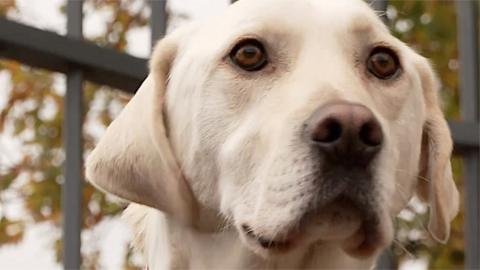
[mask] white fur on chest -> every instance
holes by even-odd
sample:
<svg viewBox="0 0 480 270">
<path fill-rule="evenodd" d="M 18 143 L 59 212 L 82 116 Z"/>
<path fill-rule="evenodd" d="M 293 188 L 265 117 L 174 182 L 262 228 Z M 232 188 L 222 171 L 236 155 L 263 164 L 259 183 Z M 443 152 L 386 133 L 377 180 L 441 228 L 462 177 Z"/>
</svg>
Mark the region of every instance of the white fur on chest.
<svg viewBox="0 0 480 270">
<path fill-rule="evenodd" d="M 323 243 L 297 249 L 287 254 L 281 254 L 273 258 L 265 259 L 253 253 L 242 244 L 235 229 L 212 233 L 201 233 L 170 220 L 161 212 L 148 207 L 132 204 L 125 212 L 124 219 L 133 226 L 135 237 L 133 244 L 134 248 L 141 250 L 145 256 L 148 270 L 186 269 L 318 269 L 370 269 L 374 262 L 370 260 L 363 261 L 352 258 L 347 255 L 338 247 L 332 244 Z"/>
</svg>

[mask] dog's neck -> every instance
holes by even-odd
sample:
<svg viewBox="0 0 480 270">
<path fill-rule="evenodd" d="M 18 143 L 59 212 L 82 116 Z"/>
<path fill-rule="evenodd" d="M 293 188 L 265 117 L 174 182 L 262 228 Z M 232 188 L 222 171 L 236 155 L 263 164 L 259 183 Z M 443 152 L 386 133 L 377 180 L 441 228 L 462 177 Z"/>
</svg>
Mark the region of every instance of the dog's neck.
<svg viewBox="0 0 480 270">
<path fill-rule="evenodd" d="M 302 269 L 306 268 L 353 269 L 368 269 L 372 267 L 375 259 L 357 260 L 344 253 L 337 245 L 329 243 L 319 243 L 312 245 L 298 248 L 290 252 L 266 259 L 257 255 L 245 247 L 238 236 L 237 232 L 232 228 L 225 228 L 220 231 L 201 232 L 197 229 L 182 225 L 156 210 L 138 205 L 133 205 L 133 211 L 128 210 L 124 218 L 130 223 L 134 223 L 135 235 L 138 241 L 134 242 L 134 246 L 143 251 L 149 270 L 180 269 Z"/>
</svg>

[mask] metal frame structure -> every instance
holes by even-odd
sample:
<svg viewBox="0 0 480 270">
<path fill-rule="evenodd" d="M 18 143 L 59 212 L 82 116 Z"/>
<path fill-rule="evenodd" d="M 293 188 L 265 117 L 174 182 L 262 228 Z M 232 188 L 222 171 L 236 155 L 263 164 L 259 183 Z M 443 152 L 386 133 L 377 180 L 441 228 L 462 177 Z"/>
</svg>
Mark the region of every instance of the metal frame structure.
<svg viewBox="0 0 480 270">
<path fill-rule="evenodd" d="M 465 264 L 467 268 L 476 269 L 480 269 L 480 171 L 479 164 L 480 160 L 478 147 L 480 114 L 479 104 L 480 94 L 480 84 L 479 80 L 480 74 L 479 45 L 479 7 L 475 5 L 475 1 L 457 1 L 458 23 L 458 37 L 460 57 L 460 85 L 461 89 L 460 94 L 460 106 L 462 118 L 465 123 L 471 123 L 477 142 L 475 149 L 467 149 L 463 156 L 464 163 L 465 195 L 465 214 L 466 218 L 465 227 L 465 242 L 466 260 Z"/>
<path fill-rule="evenodd" d="M 147 75 L 147 60 L 135 57 L 91 44 L 82 40 L 82 0 L 68 0 L 67 11 L 67 36 L 62 36 L 0 18 L 0 57 L 16 60 L 29 65 L 67 74 L 67 89 L 65 100 L 64 144 L 66 153 L 65 172 L 65 181 L 62 191 L 64 243 L 63 247 L 64 269 L 79 269 L 81 264 L 80 242 L 81 224 L 81 194 L 83 178 L 82 141 L 82 117 L 83 81 L 87 80 L 117 88 L 133 94 Z M 461 104 L 462 122 L 450 122 L 455 144 L 455 153 L 461 156 L 464 161 L 466 220 L 465 228 L 466 234 L 466 258 L 465 265 L 467 269 L 480 269 L 480 222 L 479 123 L 480 119 L 479 114 L 479 51 L 477 22 L 479 18 L 475 0 L 457 1 L 460 60 Z M 167 18 L 166 0 L 151 0 L 151 30 L 152 44 L 165 34 Z M 385 11 L 389 0 L 373 0 L 371 6 L 380 11 Z M 383 256 L 379 264 L 380 268 L 390 268 L 391 262 L 387 256 Z"/>
<path fill-rule="evenodd" d="M 82 134 L 83 114 L 83 72 L 78 69 L 72 69 L 67 71 L 67 87 L 64 99 L 65 112 L 76 112 L 74 113 L 67 113 L 64 118 L 63 128 L 64 130 L 64 144 L 66 156 L 65 165 L 65 177 L 66 181 L 62 187 L 63 227 L 63 234 L 64 246 L 63 261 L 65 269 L 73 269 L 81 265 L 81 254 L 80 250 L 81 242 L 82 213 L 81 209 L 82 201 L 83 174 L 82 170 L 83 166 L 82 154 L 83 146 Z M 73 39 L 82 40 L 82 28 L 83 14 L 82 9 L 83 1 L 69 1 L 67 5 L 67 36 Z M 71 212 L 67 209 L 75 209 Z"/>
</svg>

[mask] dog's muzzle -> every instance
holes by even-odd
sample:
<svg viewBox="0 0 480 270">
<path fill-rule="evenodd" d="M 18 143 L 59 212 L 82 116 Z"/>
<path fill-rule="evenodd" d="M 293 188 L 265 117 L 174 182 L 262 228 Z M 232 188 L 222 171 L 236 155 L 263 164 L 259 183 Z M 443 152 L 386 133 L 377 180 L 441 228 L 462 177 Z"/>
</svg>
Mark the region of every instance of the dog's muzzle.
<svg viewBox="0 0 480 270">
<path fill-rule="evenodd" d="M 364 211 L 372 206 L 370 200 L 371 194 L 375 189 L 373 173 L 375 159 L 382 148 L 384 138 L 381 126 L 371 110 L 365 106 L 359 104 L 339 101 L 322 106 L 313 112 L 304 125 L 303 137 L 311 150 L 311 155 L 320 165 L 318 178 L 323 179 L 314 185 L 318 187 L 319 199 L 315 204 L 316 208 L 320 208 L 342 197 L 348 198 L 353 205 Z"/>
<path fill-rule="evenodd" d="M 299 242 L 326 241 L 342 241 L 347 252 L 358 256 L 369 255 L 385 243 L 388 237 L 384 237 L 386 230 L 380 221 L 388 218 L 375 199 L 375 186 L 372 169 L 375 158 L 382 148 L 384 138 L 381 126 L 371 110 L 360 104 L 339 101 L 327 104 L 316 109 L 303 125 L 302 134 L 302 141 L 308 145 L 313 162 L 320 165 L 318 171 L 312 174 L 312 188 L 310 192 L 314 194 L 309 201 L 309 205 L 303 213 L 298 217 L 295 225 L 280 225 L 283 229 L 271 235 L 253 224 L 244 223 L 238 228 L 250 244 L 256 243 L 261 249 L 271 252 L 289 250 Z"/>
</svg>

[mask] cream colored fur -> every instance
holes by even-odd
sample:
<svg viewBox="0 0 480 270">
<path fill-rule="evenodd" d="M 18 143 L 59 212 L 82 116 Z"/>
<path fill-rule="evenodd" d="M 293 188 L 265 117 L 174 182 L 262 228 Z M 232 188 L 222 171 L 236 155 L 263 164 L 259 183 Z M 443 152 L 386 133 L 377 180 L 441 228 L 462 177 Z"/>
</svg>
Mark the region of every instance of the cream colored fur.
<svg viewBox="0 0 480 270">
<path fill-rule="evenodd" d="M 223 15 L 184 27 L 167 36 L 154 49 L 150 65 L 150 75 L 120 115 L 110 126 L 87 161 L 87 178 L 100 189 L 132 202 L 123 216 L 133 227 L 135 234 L 133 246 L 144 253 L 149 269 L 289 269 L 320 268 L 367 269 L 373 267 L 379 253 L 389 245 L 393 235 L 392 220 L 416 193 L 430 205 L 429 229 L 435 239 L 444 242 L 448 239 L 451 221 L 458 211 L 458 194 L 451 176 L 450 158 L 452 141 L 438 102 L 439 85 L 427 60 L 391 35 L 372 10 L 360 0 L 325 1 L 319 0 L 242 0 L 231 6 Z M 312 159 L 309 149 L 298 140 L 298 131 L 304 121 L 320 106 L 339 100 L 359 103 L 370 109 L 381 124 L 385 140 L 374 166 L 371 192 L 379 222 L 380 239 L 373 250 L 360 256 L 348 248 L 357 240 L 345 235 L 356 222 L 350 213 L 344 213 L 335 221 L 329 211 L 319 214 L 317 223 L 302 226 L 299 244 L 287 252 L 278 254 L 263 249 L 241 232 L 241 225 L 247 223 L 263 236 L 274 237 L 284 234 L 299 224 L 304 214 L 301 210 L 318 196 L 312 183 L 299 180 L 311 177 Z M 265 69 L 253 75 L 240 70 L 229 61 L 228 54 L 236 42 L 246 37 L 257 38 L 264 43 L 270 59 Z M 365 60 L 372 48 L 379 44 L 396 50 L 401 63 L 401 74 L 391 82 L 380 81 L 366 72 Z"/>
</svg>

